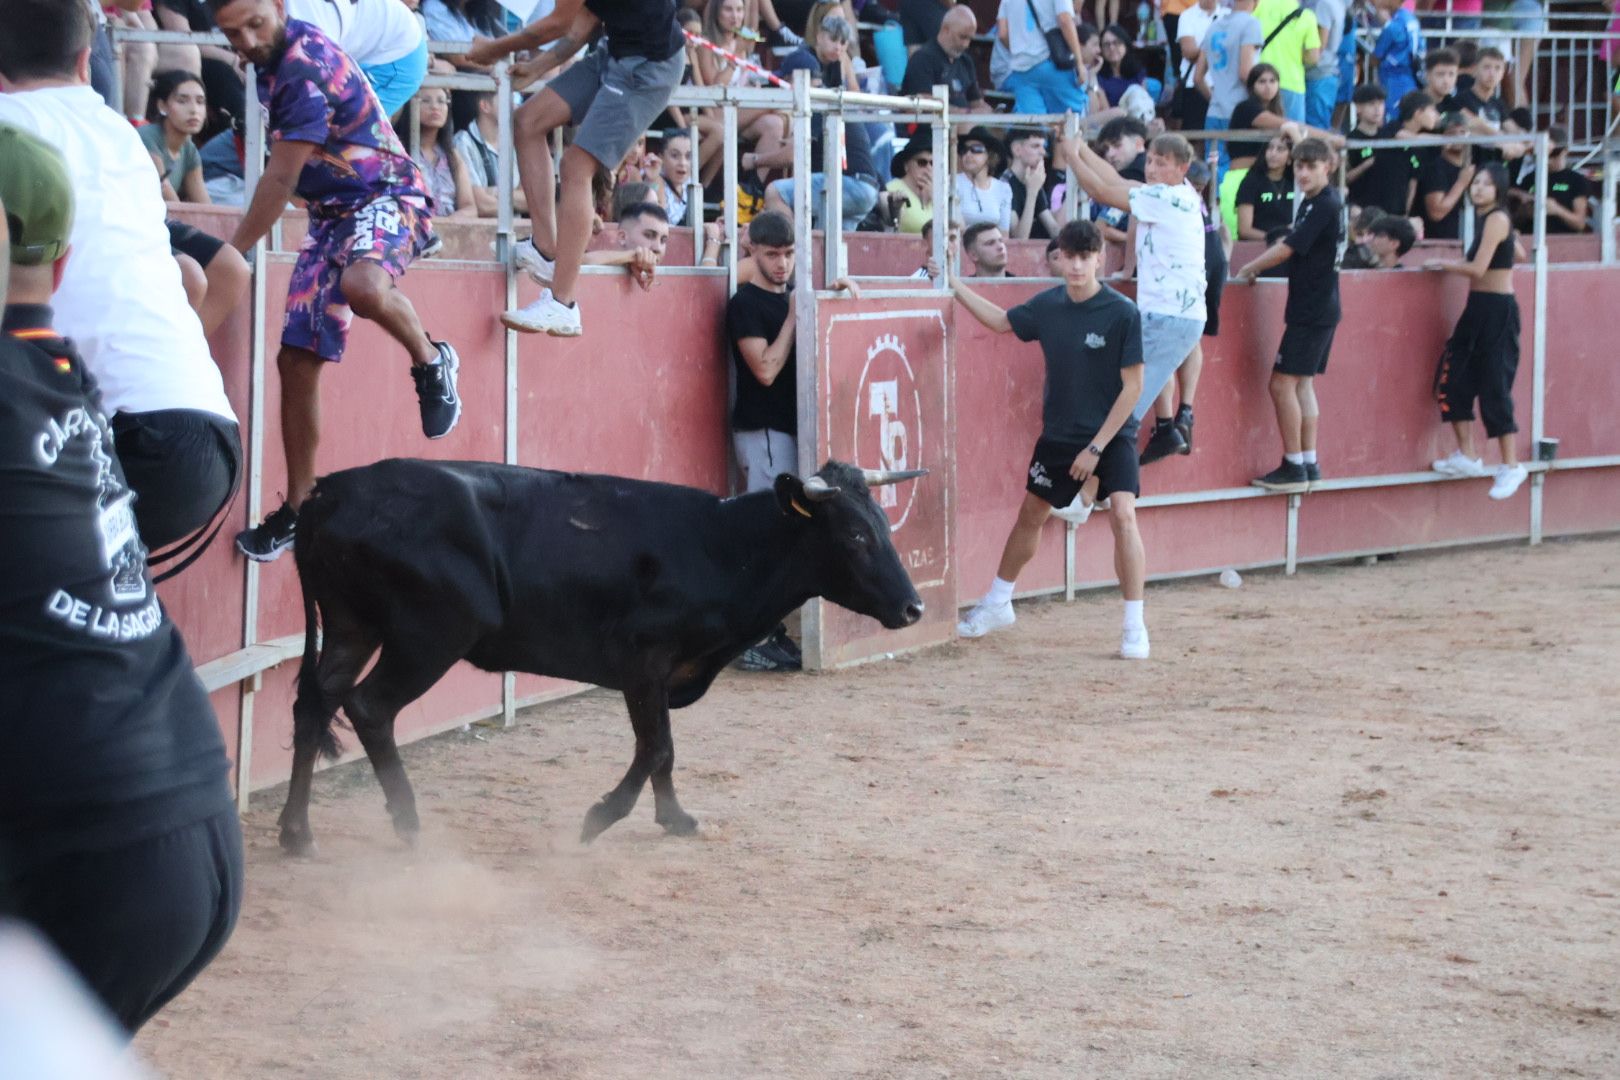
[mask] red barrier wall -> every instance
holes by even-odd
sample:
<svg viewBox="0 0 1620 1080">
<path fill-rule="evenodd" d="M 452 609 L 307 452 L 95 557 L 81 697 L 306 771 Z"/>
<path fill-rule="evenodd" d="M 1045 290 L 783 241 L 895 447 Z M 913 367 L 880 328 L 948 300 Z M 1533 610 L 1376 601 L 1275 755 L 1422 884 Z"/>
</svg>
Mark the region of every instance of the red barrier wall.
<svg viewBox="0 0 1620 1080">
<path fill-rule="evenodd" d="M 525 336 L 518 341 L 517 450 L 522 464 L 615 473 L 726 490 L 728 469 L 723 275 L 663 275 L 649 294 L 633 289 L 622 275 L 588 275 L 581 284 L 586 336 L 575 341 Z M 941 299 L 824 302 L 825 317 L 933 308 L 944 319 L 943 336 L 907 338 L 912 367 L 951 375 L 949 440 L 925 453 L 944 466 L 936 492 L 951 501 L 945 518 L 954 602 L 929 600 L 936 616 L 981 593 L 993 572 L 1023 487 L 1029 451 L 1038 431 L 1043 367 L 1038 348 L 986 332 L 957 306 Z M 375 326 L 357 321 L 347 360 L 324 375 L 322 472 L 394 455 L 501 460 L 507 443 L 505 338 L 493 316 L 503 307 L 504 276 L 493 264 L 429 263 L 414 267 L 403 282 L 430 332 L 454 341 L 461 354 L 465 418 L 451 438 L 431 444 L 421 437 L 407 359 Z M 1329 478 L 1420 472 L 1450 444 L 1436 417 L 1430 387 L 1437 354 L 1465 298 L 1462 282 L 1422 273 L 1356 272 L 1342 278 L 1345 312 L 1328 372 L 1321 381 L 1323 464 Z M 1285 285 L 1228 288 L 1219 339 L 1207 340 L 1195 455 L 1158 464 L 1145 472 L 1144 495 L 1239 487 L 1275 463 L 1280 451 L 1264 383 L 1278 339 Z M 1620 454 L 1612 342 L 1620 339 L 1620 269 L 1559 265 L 1549 274 L 1545 431 L 1561 439 L 1560 458 Z M 1529 491 L 1499 505 L 1485 498 L 1481 480 L 1374 490 L 1312 493 L 1302 501 L 1299 528 L 1300 558 L 1527 534 Z M 245 643 L 302 634 L 301 604 L 290 558 L 261 569 L 258 623 L 244 636 L 245 563 L 222 541 L 185 574 L 159 589 L 199 664 L 232 655 Z M 1286 500 L 1267 497 L 1141 510 L 1151 575 L 1279 562 L 1285 552 Z M 1620 468 L 1552 473 L 1545 486 L 1544 527 L 1548 534 L 1620 528 Z M 267 671 L 253 700 L 252 785 L 278 784 L 286 775 L 294 662 Z M 401 739 L 417 737 L 499 708 L 500 677 L 460 667 L 400 719 Z M 272 509 L 284 488 L 274 352 L 291 259 L 277 255 L 270 262 L 262 504 Z M 211 343 L 248 438 L 250 354 L 246 305 Z M 1523 358 L 1516 386 L 1521 452 L 1529 455 L 1534 275 L 1522 269 L 1516 279 L 1524 319 Z M 1019 584 L 1022 592 L 1056 590 L 1065 584 L 1063 530 L 1054 524 Z M 1110 532 L 1094 523 L 1078 532 L 1076 580 L 1083 585 L 1112 580 Z M 851 247 L 874 259 L 912 260 L 915 238 L 856 237 Z M 233 756 L 245 691 L 233 685 L 212 694 Z M 985 295 L 1009 307 L 1038 291 L 1037 283 L 984 283 Z M 854 408 L 848 364 L 827 371 L 828 401 Z M 833 627 L 845 660 L 870 647 L 858 622 Z M 520 700 L 567 692 L 564 683 L 519 677 Z M 187 213 L 218 236 L 230 232 L 229 212 Z M 232 509 L 223 538 L 245 524 L 245 498 Z M 865 465 L 862 435 L 851 411 L 849 440 Z M 905 643 L 893 635 L 870 640 L 885 651 Z"/>
</svg>

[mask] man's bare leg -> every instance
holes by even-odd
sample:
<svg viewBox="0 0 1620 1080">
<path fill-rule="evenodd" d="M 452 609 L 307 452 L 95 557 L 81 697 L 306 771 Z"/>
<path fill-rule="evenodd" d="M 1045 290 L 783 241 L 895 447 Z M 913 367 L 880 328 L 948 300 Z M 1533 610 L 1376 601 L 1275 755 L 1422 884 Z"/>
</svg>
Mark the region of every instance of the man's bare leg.
<svg viewBox="0 0 1620 1080">
<path fill-rule="evenodd" d="M 1110 520 L 1115 542 L 1114 561 L 1123 599 L 1127 601 L 1141 601 L 1144 595 L 1145 581 L 1145 553 L 1135 514 L 1135 496 L 1126 491 L 1110 496 Z"/>
<path fill-rule="evenodd" d="M 549 258 L 555 257 L 557 240 L 556 183 L 550 140 L 551 131 L 569 124 L 571 117 L 569 106 L 552 90 L 546 88 L 514 112 L 514 140 L 520 179 L 531 217 L 533 242 L 538 250 Z"/>
<path fill-rule="evenodd" d="M 558 215 L 555 276 L 551 287 L 552 295 L 559 303 L 573 305 L 581 263 L 591 238 L 593 215 L 591 181 L 600 165 L 593 156 L 576 146 L 570 146 L 564 153 L 562 164 L 562 184 Z"/>
<path fill-rule="evenodd" d="M 287 467 L 286 503 L 296 510 L 308 496 L 315 483 L 315 462 L 319 439 L 320 421 L 319 378 L 325 362 L 311 351 L 283 345 L 277 355 L 277 365 L 281 380 L 280 401 L 283 451 Z"/>
<path fill-rule="evenodd" d="M 377 323 L 407 350 L 414 364 L 423 366 L 438 359 L 438 352 L 428 337 L 411 303 L 396 286 L 393 278 L 381 265 L 371 260 L 361 260 L 349 265 L 342 273 L 340 285 L 345 298 L 356 315 Z"/>
<path fill-rule="evenodd" d="M 1298 386 L 1300 378 L 1273 371 L 1269 385 L 1285 454 L 1298 454 L 1302 452 L 1301 435 L 1302 420 Z"/>
<path fill-rule="evenodd" d="M 1031 493 L 1026 492 L 1019 509 L 1016 521 L 1006 541 L 996 575 L 1006 582 L 1014 582 L 1021 571 L 1034 556 L 1038 548 L 1041 530 L 1051 513 L 1052 507 L 1046 501 Z M 1096 492 L 1096 484 L 1092 483 L 1092 493 Z"/>
<path fill-rule="evenodd" d="M 1297 396 L 1300 415 L 1300 451 L 1313 455 L 1317 446 L 1317 433 L 1319 414 L 1318 402 L 1314 390 L 1314 378 L 1307 377 L 1298 379 Z"/>
</svg>

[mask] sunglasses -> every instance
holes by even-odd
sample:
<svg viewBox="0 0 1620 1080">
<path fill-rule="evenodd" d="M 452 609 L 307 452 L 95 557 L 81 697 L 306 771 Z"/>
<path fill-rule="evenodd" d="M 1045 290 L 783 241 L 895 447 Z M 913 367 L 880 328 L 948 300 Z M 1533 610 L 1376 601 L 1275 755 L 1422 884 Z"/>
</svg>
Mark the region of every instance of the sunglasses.
<svg viewBox="0 0 1620 1080">
<path fill-rule="evenodd" d="M 911 162 L 920 167 L 931 167 L 934 160 L 930 157 L 914 157 Z"/>
<path fill-rule="evenodd" d="M 983 154 L 987 153 L 987 149 L 982 143 L 968 143 L 963 146 L 962 151 L 965 154 Z"/>
</svg>

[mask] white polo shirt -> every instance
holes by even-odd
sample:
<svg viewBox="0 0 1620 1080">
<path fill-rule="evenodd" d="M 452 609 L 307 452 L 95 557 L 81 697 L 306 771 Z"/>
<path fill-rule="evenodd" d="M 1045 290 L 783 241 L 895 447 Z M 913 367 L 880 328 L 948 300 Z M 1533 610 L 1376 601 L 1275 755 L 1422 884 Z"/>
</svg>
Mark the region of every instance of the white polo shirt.
<svg viewBox="0 0 1620 1080">
<path fill-rule="evenodd" d="M 285 0 L 285 16 L 313 24 L 360 65 L 370 67 L 391 63 L 411 54 L 425 39 L 425 30 L 419 17 L 400 0 Z"/>
<path fill-rule="evenodd" d="M 172 409 L 202 410 L 235 421 L 219 369 L 213 361 L 199 319 L 188 304 L 179 269 L 171 253 L 159 177 L 135 129 L 87 85 L 0 94 L 0 121 L 25 129 L 57 148 L 65 159 L 76 199 L 70 254 L 61 285 L 52 300 L 55 330 L 73 341 L 101 389 L 105 413 L 141 413 Z"/>
<path fill-rule="evenodd" d="M 1143 314 L 1154 314 L 1205 321 L 1205 243 L 1200 198 L 1188 183 L 1175 185 L 1149 184 L 1132 187 L 1129 196 L 1130 213 L 1137 221 L 1136 245 L 1138 269 L 1137 306 Z"/>
</svg>

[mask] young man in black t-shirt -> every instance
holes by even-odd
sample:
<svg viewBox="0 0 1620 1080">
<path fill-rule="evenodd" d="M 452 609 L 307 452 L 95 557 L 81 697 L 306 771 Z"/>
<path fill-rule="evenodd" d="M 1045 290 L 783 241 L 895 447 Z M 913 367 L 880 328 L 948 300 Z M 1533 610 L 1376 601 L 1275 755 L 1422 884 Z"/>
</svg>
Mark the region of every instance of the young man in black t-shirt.
<svg viewBox="0 0 1620 1080">
<path fill-rule="evenodd" d="M 1449 143 L 1428 161 L 1417 178 L 1415 206 L 1424 221 L 1426 239 L 1458 239 L 1461 234 L 1461 211 L 1476 169 L 1471 156 L 1471 147 L 1464 143 Z M 1459 114 L 1449 114 L 1441 123 L 1446 135 L 1459 134 L 1467 130 L 1467 121 Z"/>
<path fill-rule="evenodd" d="M 748 234 L 757 280 L 741 285 L 726 306 L 726 328 L 736 379 L 736 396 L 732 414 L 733 444 L 746 493 L 770 489 L 779 475 L 797 469 L 797 387 L 795 345 L 796 323 L 792 284 L 796 260 L 793 223 L 785 214 L 766 210 L 750 220 Z M 797 670 L 802 659 L 781 625 L 769 638 L 745 651 L 738 665 L 751 670 Z M 858 290 L 842 278 L 832 286 L 858 297 Z"/>
<path fill-rule="evenodd" d="M 1501 84 L 1506 71 L 1506 58 L 1500 50 L 1490 45 L 1479 49 L 1474 69 L 1474 79 L 1471 85 L 1456 92 L 1453 99 L 1454 108 L 1463 114 L 1467 122 L 1466 130 L 1473 134 L 1492 135 L 1501 134 L 1507 113 L 1501 92 Z M 1481 146 L 1472 148 L 1476 166 L 1502 160 L 1502 148 Z"/>
<path fill-rule="evenodd" d="M 1433 147 L 1396 147 L 1375 151 L 1371 182 L 1372 202 L 1363 204 L 1377 207 L 1390 214 L 1403 217 L 1417 212 L 1414 206 L 1418 178 L 1425 164 L 1434 154 Z M 1407 138 L 1430 134 L 1441 124 L 1440 116 L 1430 95 L 1423 91 L 1411 91 L 1399 101 L 1396 118 L 1378 133 L 1381 139 Z"/>
<path fill-rule="evenodd" d="M 1253 481 L 1256 486 L 1279 492 L 1302 493 L 1321 476 L 1315 450 L 1319 411 L 1313 379 L 1324 372 L 1341 312 L 1338 285 L 1339 246 L 1342 238 L 1342 202 L 1329 181 L 1334 162 L 1333 151 L 1321 139 L 1306 138 L 1294 150 L 1294 175 L 1303 199 L 1290 234 L 1240 270 L 1234 280 L 1252 282 L 1262 271 L 1287 262 L 1289 285 L 1285 313 L 1285 329 L 1269 384 L 1284 447 L 1284 459 L 1277 469 Z"/>
<path fill-rule="evenodd" d="M 1377 178 L 1375 174 L 1376 152 L 1372 147 L 1357 145 L 1358 137 L 1369 140 L 1383 137 L 1386 95 L 1382 87 L 1375 83 L 1359 85 L 1352 94 L 1355 123 L 1345 131 L 1347 142 L 1347 165 L 1346 180 L 1351 204 L 1358 207 L 1381 206 L 1378 197 Z"/>
<path fill-rule="evenodd" d="M 40 141 L 6 136 L 0 160 L 0 242 L 9 252 L 6 323 L 0 338 L 0 702 L 0 912 L 36 925 L 131 1035 L 193 980 L 229 938 L 241 903 L 242 837 L 227 780 L 228 763 L 216 718 L 179 634 L 155 595 L 112 432 L 93 382 L 72 347 L 49 328 L 49 301 L 66 263 L 73 192 L 60 159 Z"/>
<path fill-rule="evenodd" d="M 1058 261 L 1065 282 L 1008 311 L 977 294 L 958 278 L 951 281 L 956 299 L 989 330 L 1040 343 L 1046 366 L 1042 433 L 1036 444 L 1026 478 L 1026 492 L 989 591 L 957 626 L 961 637 L 979 637 L 1016 621 L 1011 602 L 1017 576 L 1035 553 L 1043 525 L 1055 510 L 1077 525 L 1100 503 L 1108 505 L 1115 539 L 1115 564 L 1126 606 L 1120 654 L 1129 659 L 1147 659 L 1150 646 L 1142 610 L 1145 558 L 1134 512 L 1139 483 L 1134 407 L 1141 393 L 1144 372 L 1140 314 L 1132 302 L 1100 281 L 1103 241 L 1100 231 L 1090 222 L 1071 222 L 1060 231 Z"/>
<path fill-rule="evenodd" d="M 1555 126 L 1549 128 L 1548 176 L 1549 192 L 1546 227 L 1549 234 L 1570 234 L 1587 232 L 1589 226 L 1591 207 L 1592 183 L 1583 173 L 1568 166 L 1568 133 L 1566 128 Z M 1520 171 L 1521 179 L 1512 192 L 1513 200 L 1521 212 L 1515 216 L 1533 224 L 1535 173 L 1534 160 L 1528 155 Z M 1532 226 L 1520 225 L 1527 233 Z"/>
</svg>

